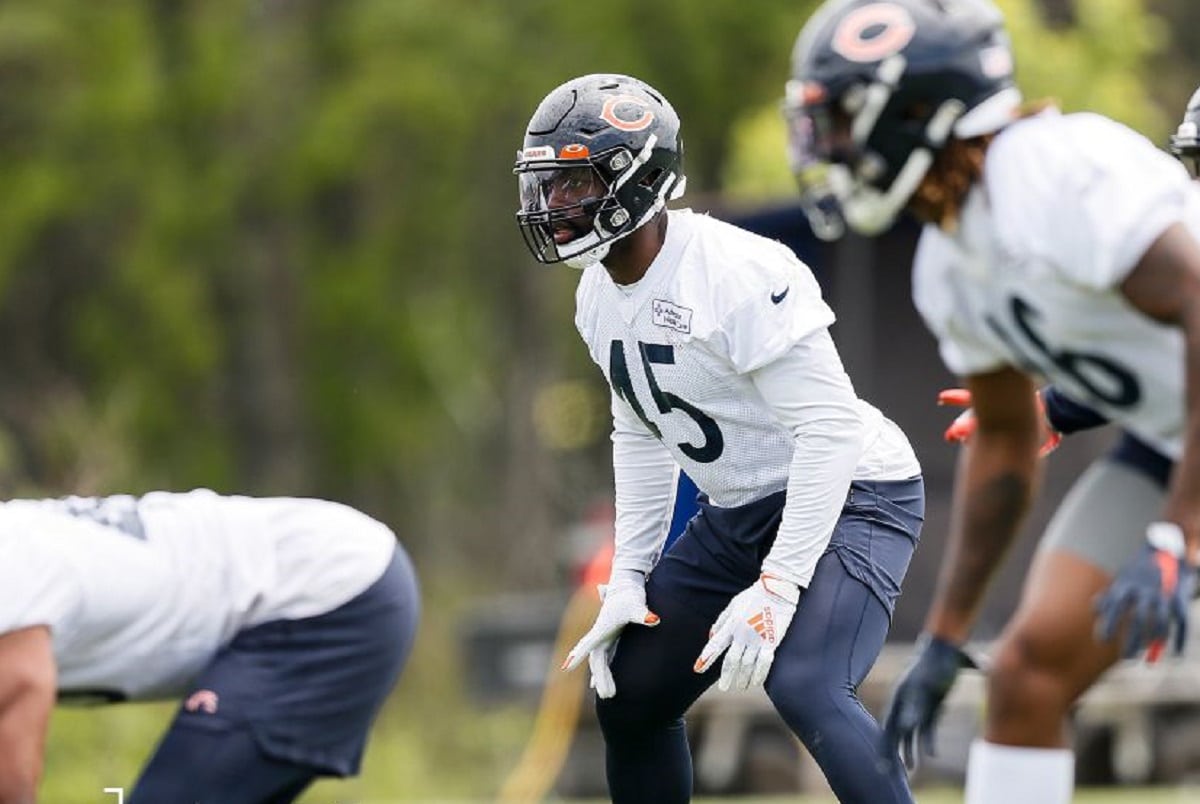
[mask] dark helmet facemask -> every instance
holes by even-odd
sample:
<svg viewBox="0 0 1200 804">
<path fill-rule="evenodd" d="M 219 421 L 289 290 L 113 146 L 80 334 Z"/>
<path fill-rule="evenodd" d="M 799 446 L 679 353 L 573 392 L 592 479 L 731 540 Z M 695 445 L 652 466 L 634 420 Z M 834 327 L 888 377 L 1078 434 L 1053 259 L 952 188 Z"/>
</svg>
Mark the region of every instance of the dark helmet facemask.
<svg viewBox="0 0 1200 804">
<path fill-rule="evenodd" d="M 520 204 L 518 222 L 527 246 L 540 262 L 549 263 L 565 261 L 598 247 L 605 232 L 602 220 L 618 226 L 628 219 L 613 196 L 610 186 L 592 164 L 575 164 L 568 167 L 554 167 L 525 170 L 519 174 Z M 563 234 L 572 235 L 564 240 Z"/>
</svg>

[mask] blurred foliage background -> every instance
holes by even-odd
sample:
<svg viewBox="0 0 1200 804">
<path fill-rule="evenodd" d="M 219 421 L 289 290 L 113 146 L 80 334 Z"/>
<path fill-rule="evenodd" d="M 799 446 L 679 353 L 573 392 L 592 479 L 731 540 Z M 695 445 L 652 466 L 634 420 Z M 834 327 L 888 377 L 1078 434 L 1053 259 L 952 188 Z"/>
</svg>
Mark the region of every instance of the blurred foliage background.
<svg viewBox="0 0 1200 804">
<path fill-rule="evenodd" d="M 791 195 L 777 108 L 793 39 L 814 1 L 609 0 L 594 7 L 544 1 L 394 0 L 4 0 L 0 12 L 0 489 L 7 496 L 207 487 L 248 493 L 326 496 L 357 505 L 392 525 L 416 560 L 425 586 L 427 616 L 410 671 L 385 717 L 365 778 L 339 793 L 411 800 L 491 794 L 519 750 L 530 720 L 528 711 L 473 712 L 463 696 L 455 634 L 459 615 L 482 594 L 564 584 L 568 526 L 609 495 L 606 391 L 573 332 L 573 271 L 533 264 L 514 226 L 516 186 L 509 170 L 527 118 L 543 95 L 568 77 L 599 70 L 633 73 L 665 92 L 683 116 L 691 204 L 702 207 L 763 204 Z M 1200 10 L 1192 0 L 1002 0 L 1016 42 L 1020 80 L 1028 95 L 1109 113 L 1162 142 L 1200 76 Z M 48 801 L 69 802 L 78 786 L 127 782 L 164 713 L 137 707 L 138 725 L 118 714 L 62 716 L 52 741 Z"/>
</svg>

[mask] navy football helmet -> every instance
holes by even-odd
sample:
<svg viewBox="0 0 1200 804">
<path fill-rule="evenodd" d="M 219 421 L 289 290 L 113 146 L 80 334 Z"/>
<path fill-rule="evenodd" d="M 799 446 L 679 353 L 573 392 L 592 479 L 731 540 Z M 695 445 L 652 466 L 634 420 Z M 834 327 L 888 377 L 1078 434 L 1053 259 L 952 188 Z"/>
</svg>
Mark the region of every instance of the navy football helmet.
<svg viewBox="0 0 1200 804">
<path fill-rule="evenodd" d="M 547 95 L 531 117 L 514 169 L 520 184 L 520 207 L 516 217 L 529 250 L 540 263 L 564 262 L 581 269 L 604 259 L 613 243 L 638 229 L 685 189 L 679 119 L 669 102 L 650 86 L 632 77 L 613 74 L 593 74 L 567 81 Z"/>
<path fill-rule="evenodd" d="M 1185 166 L 1193 178 L 1200 178 L 1200 87 L 1194 93 L 1188 103 L 1182 120 L 1174 133 L 1170 138 L 1169 149 Z"/>
<path fill-rule="evenodd" d="M 1011 120 L 1022 99 L 1013 82 L 1013 59 L 1001 12 L 988 0 L 829 0 L 814 13 L 798 36 L 792 55 L 792 69 L 783 106 L 789 129 L 789 160 L 800 187 L 803 205 L 816 234 L 829 239 L 840 236 L 846 226 L 867 236 L 881 232 L 894 222 L 933 163 L 935 155 L 951 137 L 966 139 L 995 131 Z"/>
</svg>

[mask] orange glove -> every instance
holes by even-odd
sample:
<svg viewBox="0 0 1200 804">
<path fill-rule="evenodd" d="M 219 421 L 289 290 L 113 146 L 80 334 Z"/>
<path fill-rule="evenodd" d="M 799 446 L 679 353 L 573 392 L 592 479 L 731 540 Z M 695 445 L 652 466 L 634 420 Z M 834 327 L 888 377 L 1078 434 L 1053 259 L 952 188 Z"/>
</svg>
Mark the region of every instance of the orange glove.
<svg viewBox="0 0 1200 804">
<path fill-rule="evenodd" d="M 955 388 L 942 390 L 938 395 L 938 404 L 965 407 L 967 409 L 958 415 L 945 431 L 944 436 L 947 441 L 961 443 L 965 443 L 975 431 L 977 424 L 971 404 L 971 393 L 968 389 Z M 1044 457 L 1054 451 L 1061 443 L 1062 435 L 1053 429 L 1046 418 L 1043 400 L 1039 391 L 1036 396 L 1040 418 L 1040 424 L 1045 436 L 1039 451 L 1039 457 Z"/>
</svg>

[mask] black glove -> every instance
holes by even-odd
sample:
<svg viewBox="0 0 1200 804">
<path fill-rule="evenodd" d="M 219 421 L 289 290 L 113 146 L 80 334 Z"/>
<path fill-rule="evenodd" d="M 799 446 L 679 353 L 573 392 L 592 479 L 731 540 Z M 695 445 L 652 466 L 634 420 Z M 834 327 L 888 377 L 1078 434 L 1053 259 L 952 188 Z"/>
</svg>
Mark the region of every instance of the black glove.
<svg viewBox="0 0 1200 804">
<path fill-rule="evenodd" d="M 1110 586 L 1096 601 L 1098 639 L 1105 641 L 1113 640 L 1124 622 L 1127 628 L 1122 651 L 1123 658 L 1133 658 L 1149 647 L 1148 660 L 1153 661 L 1161 650 L 1161 643 L 1172 636 L 1174 653 L 1182 653 L 1188 632 L 1188 609 L 1196 583 L 1196 571 L 1184 558 L 1182 534 L 1173 523 L 1154 523 L 1149 527 L 1147 542 L 1132 560 L 1121 568 Z"/>
<path fill-rule="evenodd" d="M 917 740 L 919 735 L 923 752 L 934 756 L 934 737 L 936 724 L 944 698 L 950 690 L 960 669 L 977 667 L 975 661 L 957 646 L 940 638 L 923 635 L 918 641 L 916 658 L 903 674 L 888 705 L 883 730 L 883 755 L 892 760 L 901 756 L 906 767 L 912 770 L 917 764 Z"/>
</svg>

